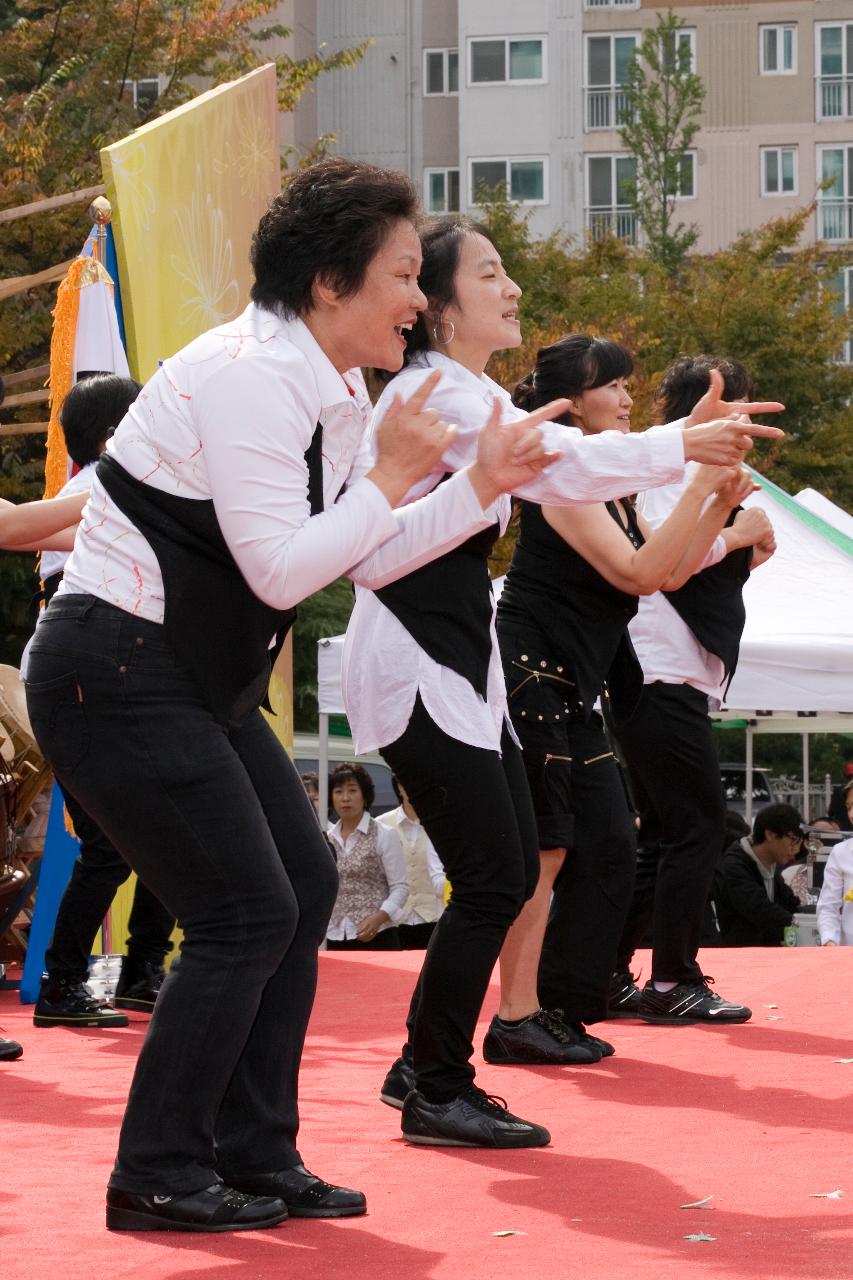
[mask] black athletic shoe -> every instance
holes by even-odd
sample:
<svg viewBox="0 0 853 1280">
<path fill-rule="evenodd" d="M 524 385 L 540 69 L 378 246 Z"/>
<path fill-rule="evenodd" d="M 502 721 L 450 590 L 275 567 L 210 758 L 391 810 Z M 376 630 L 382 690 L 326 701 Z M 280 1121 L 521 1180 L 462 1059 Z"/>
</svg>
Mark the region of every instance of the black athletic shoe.
<svg viewBox="0 0 853 1280">
<path fill-rule="evenodd" d="M 0 1061 L 10 1061 L 15 1060 L 21 1057 L 23 1052 L 22 1046 L 17 1041 L 0 1036 Z"/>
<path fill-rule="evenodd" d="M 611 1043 L 590 1034 L 582 1022 L 566 1023 L 562 1010 L 557 1009 L 552 1012 L 554 1016 L 564 1021 L 564 1025 L 568 1026 L 580 1037 L 581 1043 L 589 1045 L 599 1053 L 600 1058 L 614 1056 L 615 1048 Z"/>
<path fill-rule="evenodd" d="M 97 1000 L 86 985 L 80 981 L 46 977 L 42 979 L 41 989 L 34 1011 L 33 1022 L 36 1027 L 64 1026 L 77 1027 L 126 1027 L 129 1021 L 126 1015 L 118 1011 L 106 1002 Z"/>
<path fill-rule="evenodd" d="M 451 1101 L 433 1104 L 416 1091 L 410 1092 L 403 1106 L 401 1126 L 404 1138 L 412 1144 L 496 1148 L 522 1148 L 546 1146 L 550 1141 L 550 1134 L 545 1128 L 515 1116 L 507 1110 L 505 1101 L 491 1096 L 472 1084 Z"/>
<path fill-rule="evenodd" d="M 164 967 L 147 961 L 134 961 L 129 963 L 128 957 L 124 957 L 114 999 L 114 1004 L 116 1008 L 148 1013 L 152 1012 L 160 989 L 166 976 Z"/>
<path fill-rule="evenodd" d="M 709 984 L 714 982 L 713 978 L 705 976 L 701 982 L 680 984 L 668 992 L 661 992 L 655 989 L 651 981 L 646 984 L 642 991 L 638 1014 L 643 1021 L 665 1025 L 689 1024 L 697 1022 L 720 1023 L 744 1023 L 752 1017 L 751 1010 L 745 1006 L 728 1002 L 710 990 Z"/>
<path fill-rule="evenodd" d="M 246 1195 L 221 1183 L 217 1183 L 205 1190 L 171 1195 L 140 1194 L 111 1189 L 107 1193 L 106 1226 L 111 1231 L 159 1231 L 218 1232 L 259 1229 L 277 1225 L 288 1218 L 287 1206 L 279 1197 Z"/>
<path fill-rule="evenodd" d="M 291 1217 L 316 1218 L 336 1218 L 362 1215 L 366 1213 L 366 1199 L 363 1193 L 349 1188 L 329 1184 L 310 1172 L 302 1164 L 276 1172 L 242 1177 L 230 1176 L 227 1182 L 241 1191 L 260 1196 L 271 1196 L 283 1200 Z"/>
<path fill-rule="evenodd" d="M 409 1092 L 416 1088 L 414 1068 L 400 1056 L 393 1064 L 386 1076 L 380 1091 L 380 1099 L 388 1105 L 397 1109 L 401 1109 Z"/>
<path fill-rule="evenodd" d="M 486 1062 L 497 1065 L 584 1065 L 599 1062 L 603 1054 L 593 1043 L 593 1038 L 562 1021 L 558 1013 L 541 1009 L 516 1026 L 507 1026 L 494 1016 L 484 1040 L 483 1052 Z"/>
<path fill-rule="evenodd" d="M 635 983 L 634 976 L 627 971 L 613 973 L 610 982 L 607 1019 L 634 1018 L 638 1016 L 641 994 L 640 990 Z"/>
</svg>

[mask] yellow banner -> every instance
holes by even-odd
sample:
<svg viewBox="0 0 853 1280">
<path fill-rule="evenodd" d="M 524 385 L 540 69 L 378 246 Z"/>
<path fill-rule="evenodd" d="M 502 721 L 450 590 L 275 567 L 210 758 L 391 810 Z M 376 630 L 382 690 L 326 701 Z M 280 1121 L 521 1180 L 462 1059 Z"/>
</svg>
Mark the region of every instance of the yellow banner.
<svg viewBox="0 0 853 1280">
<path fill-rule="evenodd" d="M 113 220 L 130 366 L 134 376 L 144 383 L 156 369 L 159 361 L 171 355 L 201 333 L 237 315 L 248 304 L 251 273 L 248 257 L 251 239 L 259 219 L 280 186 L 275 66 L 269 63 L 242 78 L 205 93 L 100 152 L 107 195 L 113 206 Z"/>
</svg>

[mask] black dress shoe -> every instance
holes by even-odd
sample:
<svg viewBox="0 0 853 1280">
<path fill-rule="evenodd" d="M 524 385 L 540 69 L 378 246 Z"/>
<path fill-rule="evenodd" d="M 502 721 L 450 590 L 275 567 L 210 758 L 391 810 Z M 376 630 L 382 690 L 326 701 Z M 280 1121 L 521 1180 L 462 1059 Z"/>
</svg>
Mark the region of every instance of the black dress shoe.
<svg viewBox="0 0 853 1280">
<path fill-rule="evenodd" d="M 139 1194 L 110 1188 L 107 1193 L 106 1227 L 114 1231 L 160 1231 L 219 1232 L 258 1229 L 276 1226 L 288 1217 L 287 1207 L 279 1197 L 244 1194 L 220 1182 L 205 1189 L 189 1193 L 169 1195 Z"/>
<path fill-rule="evenodd" d="M 331 1218 L 363 1215 L 366 1211 L 366 1198 L 360 1191 L 329 1184 L 311 1173 L 302 1164 L 273 1173 L 229 1177 L 229 1182 L 240 1190 L 256 1195 L 275 1196 L 284 1201 L 291 1217 L 314 1218 Z"/>
<path fill-rule="evenodd" d="M 388 1105 L 401 1110 L 407 1094 L 416 1088 L 414 1068 L 401 1056 L 392 1065 L 386 1076 L 380 1091 L 380 1099 Z"/>
<path fill-rule="evenodd" d="M 22 1046 L 17 1042 L 11 1039 L 0 1037 L 0 1061 L 8 1061 L 15 1060 L 21 1057 L 23 1052 Z"/>
<path fill-rule="evenodd" d="M 550 1141 L 550 1135 L 546 1128 L 521 1119 L 509 1112 L 503 1099 L 494 1098 L 472 1084 L 456 1097 L 445 1103 L 432 1103 L 416 1090 L 409 1094 L 403 1108 L 401 1125 L 404 1138 L 413 1144 L 498 1148 L 506 1149 L 546 1146 Z"/>
</svg>

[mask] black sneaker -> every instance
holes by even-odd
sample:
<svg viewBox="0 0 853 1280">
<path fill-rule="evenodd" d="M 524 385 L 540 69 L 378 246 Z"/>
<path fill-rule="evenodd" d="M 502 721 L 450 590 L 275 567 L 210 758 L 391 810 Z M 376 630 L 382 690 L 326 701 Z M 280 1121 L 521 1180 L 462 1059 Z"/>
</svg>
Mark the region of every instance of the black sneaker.
<svg viewBox="0 0 853 1280">
<path fill-rule="evenodd" d="M 599 1059 L 615 1055 L 615 1049 L 612 1044 L 598 1037 L 589 1034 L 585 1026 L 580 1022 L 571 1023 L 566 1021 L 564 1013 L 561 1009 L 556 1009 L 551 1012 L 553 1017 L 558 1019 L 579 1037 L 581 1043 L 590 1046 L 599 1053 Z"/>
<path fill-rule="evenodd" d="M 550 1133 L 543 1127 L 516 1117 L 507 1110 L 505 1101 L 491 1096 L 472 1084 L 456 1097 L 445 1103 L 431 1103 L 417 1091 L 411 1091 L 403 1106 L 401 1126 L 404 1138 L 412 1144 L 496 1148 L 522 1148 L 546 1146 L 550 1141 Z"/>
<path fill-rule="evenodd" d="M 158 993 L 166 976 L 164 967 L 147 961 L 128 963 L 128 957 L 124 957 L 121 973 L 116 988 L 114 1003 L 116 1008 L 148 1013 L 152 1013 Z"/>
<path fill-rule="evenodd" d="M 641 996 L 641 992 L 636 983 L 633 975 L 627 971 L 613 973 L 610 982 L 607 1019 L 636 1018 L 638 1014 Z"/>
<path fill-rule="evenodd" d="M 106 1226 L 110 1231 L 156 1231 L 219 1232 L 258 1229 L 276 1226 L 288 1218 L 287 1206 L 280 1198 L 269 1196 L 255 1196 L 242 1193 L 221 1183 L 217 1183 L 202 1191 L 164 1195 L 142 1194 L 110 1189 L 107 1193 Z"/>
<path fill-rule="evenodd" d="M 413 1066 L 400 1056 L 393 1064 L 386 1076 L 380 1091 L 380 1099 L 388 1105 L 397 1109 L 401 1109 L 409 1092 L 417 1088 Z"/>
<path fill-rule="evenodd" d="M 36 1027 L 64 1026 L 77 1027 L 124 1027 L 128 1025 L 128 1017 L 107 1003 L 96 999 L 86 985 L 78 980 L 46 977 L 42 979 L 40 994 L 34 1010 L 33 1022 Z"/>
<path fill-rule="evenodd" d="M 497 1065 L 585 1065 L 601 1061 L 602 1053 L 592 1042 L 592 1038 L 563 1022 L 557 1014 L 541 1009 L 516 1026 L 507 1026 L 497 1016 L 493 1018 L 483 1043 L 483 1052 L 486 1062 Z"/>
<path fill-rule="evenodd" d="M 10 1061 L 15 1060 L 21 1057 L 23 1052 L 22 1046 L 17 1041 L 0 1036 L 0 1061 Z"/>
<path fill-rule="evenodd" d="M 638 1015 L 645 1022 L 667 1025 L 688 1024 L 696 1022 L 743 1023 L 751 1019 L 752 1013 L 746 1006 L 730 1003 L 710 990 L 709 984 L 714 982 L 713 978 L 705 976 L 701 982 L 680 984 L 668 992 L 661 992 L 655 989 L 651 981 L 646 984 L 641 994 Z"/>
</svg>

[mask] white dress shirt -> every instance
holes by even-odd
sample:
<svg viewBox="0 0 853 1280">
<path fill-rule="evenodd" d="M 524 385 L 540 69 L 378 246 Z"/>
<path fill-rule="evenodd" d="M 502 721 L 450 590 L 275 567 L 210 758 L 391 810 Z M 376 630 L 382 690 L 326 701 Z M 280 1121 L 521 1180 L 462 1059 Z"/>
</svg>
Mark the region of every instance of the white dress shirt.
<svg viewBox="0 0 853 1280">
<path fill-rule="evenodd" d="M 824 868 L 824 875 L 816 909 L 816 918 L 821 944 L 830 941 L 844 945 L 853 945 L 853 838 L 839 842 L 833 847 Z"/>
<path fill-rule="evenodd" d="M 506 692 L 492 614 L 492 645 L 485 701 L 464 677 L 430 659 L 396 617 L 378 599 L 371 589 L 386 585 L 361 564 L 351 572 L 357 586 L 355 607 L 347 630 L 342 667 L 342 692 L 358 755 L 394 742 L 407 727 L 418 692 L 430 717 L 447 735 L 470 745 L 498 751 L 506 714 Z M 627 435 L 614 431 L 586 437 L 577 429 L 551 423 L 542 428 L 548 449 L 560 451 L 560 458 L 532 481 L 517 489 L 518 496 L 546 505 L 601 501 L 682 477 L 684 470 L 683 438 L 679 429 Z M 476 456 L 477 438 L 496 398 L 506 421 L 523 416 L 503 389 L 486 375 L 477 376 L 441 353 L 428 352 L 389 382 L 374 411 L 371 429 L 374 433 L 395 395 L 409 397 L 434 368 L 443 374 L 428 403 L 447 421 L 457 425 L 458 431 L 440 466 L 410 490 L 407 502 L 425 493 L 445 475 L 471 463 Z M 503 533 L 512 510 L 509 497 L 499 499 L 494 509 Z"/>
<path fill-rule="evenodd" d="M 379 825 L 401 834 L 410 847 L 415 848 L 421 838 L 427 873 L 438 902 L 439 910 L 443 909 L 446 880 L 444 868 L 433 845 L 420 821 L 409 819 L 402 804 L 397 808 L 380 815 L 376 820 Z M 415 925 L 427 923 L 416 911 L 410 911 L 399 923 L 403 925 Z"/>
<path fill-rule="evenodd" d="M 389 915 L 389 922 L 381 924 L 376 932 L 381 932 L 402 922 L 409 893 L 405 856 L 400 841 L 395 832 L 376 822 L 377 850 L 389 888 L 388 896 L 375 907 L 375 911 L 383 910 Z M 356 827 L 347 837 L 342 837 L 340 820 L 329 829 L 328 836 L 335 847 L 339 866 L 345 862 L 347 855 L 352 849 L 358 835 L 367 833 L 371 816 L 366 810 Z M 335 941 L 356 939 L 359 921 L 344 917 L 337 926 L 329 925 L 326 936 Z"/>
<path fill-rule="evenodd" d="M 705 649 L 671 603 L 660 591 L 639 598 L 638 612 L 629 624 L 629 633 L 642 669 L 645 683 L 689 684 L 707 694 L 710 708 L 717 709 L 720 705 L 725 677 L 724 665 L 720 658 Z M 638 509 L 651 528 L 658 528 L 666 521 L 682 495 L 697 464 L 690 463 L 683 481 L 641 493 L 638 500 Z M 722 560 L 727 552 L 725 540 L 719 534 L 697 572 Z M 653 428 L 645 434 L 654 435 L 660 428 Z"/>
<path fill-rule="evenodd" d="M 283 320 L 252 303 L 239 318 L 201 336 L 161 366 L 139 394 L 106 449 L 132 476 L 165 492 L 192 499 L 212 499 L 223 536 L 248 585 L 267 605 L 286 610 L 360 562 L 371 576 L 391 579 L 431 559 L 435 546 L 450 548 L 493 521 L 493 514 L 484 515 L 466 474 L 451 495 L 437 493 L 426 502 L 395 513 L 377 486 L 365 478 L 373 460 L 365 438 L 370 405 L 360 372 L 338 373 L 301 319 Z M 60 591 L 87 592 L 156 623 L 164 619 L 163 583 L 156 556 L 142 534 L 118 508 L 95 478 Z M 322 459 L 325 512 L 309 520 L 305 455 L 319 421 L 324 425 Z"/>
</svg>

